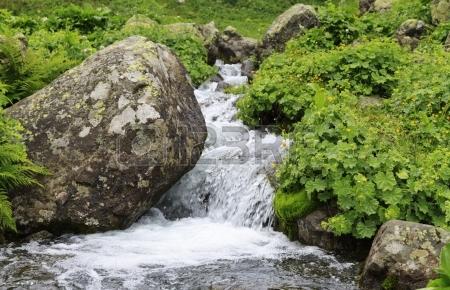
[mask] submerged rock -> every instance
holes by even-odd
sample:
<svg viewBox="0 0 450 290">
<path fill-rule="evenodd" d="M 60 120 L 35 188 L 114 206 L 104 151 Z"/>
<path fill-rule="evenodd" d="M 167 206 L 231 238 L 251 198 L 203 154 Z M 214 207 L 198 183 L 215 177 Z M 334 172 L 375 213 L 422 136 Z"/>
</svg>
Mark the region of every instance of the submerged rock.
<svg viewBox="0 0 450 290">
<path fill-rule="evenodd" d="M 426 26 L 424 22 L 420 20 L 414 19 L 409 19 L 402 23 L 396 33 L 396 37 L 400 45 L 407 47 L 413 50 L 419 45 L 420 38 L 425 32 Z"/>
<path fill-rule="evenodd" d="M 197 162 L 202 151 L 206 135 L 205 122 L 183 66 L 167 47 L 152 42 L 142 37 L 131 37 L 110 46 L 88 58 L 83 64 L 67 72 L 45 88 L 9 108 L 7 113 L 20 121 L 29 132 L 25 136 L 31 160 L 48 168 L 53 175 L 39 179 L 44 188 L 33 188 L 12 192 L 11 197 L 19 233 L 25 235 L 44 230 L 57 234 L 68 232 L 83 233 L 125 228 L 130 225 L 160 199 L 161 195 Z"/>
<path fill-rule="evenodd" d="M 393 287 L 392 289 L 416 289 L 424 287 L 429 280 L 435 278 L 436 274 L 435 270 L 439 265 L 439 257 L 441 249 L 445 244 L 450 242 L 450 233 L 433 226 L 409 222 L 392 220 L 386 223 L 380 228 L 373 243 L 362 274 L 361 285 L 362 289 L 382 289 L 382 284 L 388 280 Z"/>
<path fill-rule="evenodd" d="M 264 36 L 263 43 L 264 50 L 268 50 L 264 54 L 269 54 L 272 50 L 279 51 L 284 50 L 286 42 L 295 37 L 301 34 L 308 29 L 319 26 L 320 23 L 316 13 L 313 7 L 308 5 L 298 4 L 293 6 L 278 17 L 272 24 Z"/>
<path fill-rule="evenodd" d="M 302 218 L 297 221 L 298 235 L 298 240 L 303 244 L 308 245 L 317 246 L 326 250 L 341 254 L 360 260 L 362 260 L 366 258 L 370 248 L 370 240 L 359 240 L 349 235 L 341 236 L 337 236 L 330 232 L 322 228 L 321 223 L 336 214 L 336 208 L 324 206 L 314 211 L 308 215 Z"/>
</svg>

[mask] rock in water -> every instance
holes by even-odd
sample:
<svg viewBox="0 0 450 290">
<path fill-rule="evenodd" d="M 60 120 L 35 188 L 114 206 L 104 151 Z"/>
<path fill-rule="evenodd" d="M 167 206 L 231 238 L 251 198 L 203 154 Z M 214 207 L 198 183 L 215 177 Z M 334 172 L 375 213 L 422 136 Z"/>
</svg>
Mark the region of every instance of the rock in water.
<svg viewBox="0 0 450 290">
<path fill-rule="evenodd" d="M 19 120 L 28 131 L 26 141 L 31 159 L 49 169 L 53 175 L 40 180 L 44 187 L 23 190 L 12 193 L 11 198 L 18 227 L 21 234 L 28 234 L 44 230 L 58 234 L 65 232 L 83 233 L 125 228 L 130 225 L 160 199 L 161 195 L 185 173 L 191 169 L 200 157 L 206 136 L 206 125 L 184 67 L 166 46 L 153 43 L 142 37 L 131 37 L 108 47 L 92 56 L 79 66 L 69 71 L 42 90 L 12 106 L 8 111 L 9 115 Z"/>
<path fill-rule="evenodd" d="M 450 233 L 433 226 L 409 222 L 392 220 L 386 223 L 381 227 L 376 236 L 371 249 L 369 256 L 366 261 L 361 280 L 361 285 L 362 289 L 383 289 L 382 284 L 388 282 L 393 287 L 388 289 L 416 289 L 424 287 L 430 279 L 435 278 L 436 274 L 435 270 L 439 265 L 439 257 L 441 249 L 445 244 L 450 242 Z"/>
<path fill-rule="evenodd" d="M 263 46 L 265 50 L 273 50 L 280 51 L 284 50 L 286 42 L 295 37 L 303 33 L 307 29 L 319 26 L 320 22 L 313 7 L 308 5 L 298 4 L 293 6 L 278 17 L 271 26 L 264 37 L 263 42 Z M 270 53 L 269 51 L 264 54 Z"/>
</svg>

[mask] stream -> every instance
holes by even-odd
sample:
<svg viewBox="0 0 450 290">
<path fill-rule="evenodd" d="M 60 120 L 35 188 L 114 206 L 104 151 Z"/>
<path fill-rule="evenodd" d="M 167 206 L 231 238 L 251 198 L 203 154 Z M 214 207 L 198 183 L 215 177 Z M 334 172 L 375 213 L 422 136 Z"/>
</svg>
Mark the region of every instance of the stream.
<svg viewBox="0 0 450 290">
<path fill-rule="evenodd" d="M 195 93 L 208 126 L 208 138 L 202 157 L 194 169 L 187 174 L 169 190 L 156 207 L 152 209 L 129 229 L 89 235 L 67 235 L 50 242 L 32 242 L 20 245 L 11 244 L 0 249 L 0 289 L 338 289 L 356 289 L 357 264 L 352 261 L 334 256 L 316 247 L 305 246 L 288 240 L 284 235 L 272 230 L 273 214 L 272 203 L 274 192 L 266 175 L 279 155 L 271 154 L 286 144 L 280 137 L 261 131 L 250 130 L 237 119 L 235 104 L 239 96 L 225 93 L 220 88 L 219 83 L 210 81 L 202 85 Z M 218 62 L 217 66 L 225 83 L 234 86 L 247 83 L 247 77 L 241 76 L 241 64 L 228 65 Z"/>
</svg>

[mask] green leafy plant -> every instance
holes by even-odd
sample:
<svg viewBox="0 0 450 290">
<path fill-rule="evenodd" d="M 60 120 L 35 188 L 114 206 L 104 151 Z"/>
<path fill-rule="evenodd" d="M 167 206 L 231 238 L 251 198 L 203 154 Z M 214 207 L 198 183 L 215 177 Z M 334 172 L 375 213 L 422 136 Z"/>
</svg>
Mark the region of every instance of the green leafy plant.
<svg viewBox="0 0 450 290">
<path fill-rule="evenodd" d="M 239 101 L 240 117 L 248 124 L 252 125 L 277 123 L 283 125 L 301 120 L 306 110 L 310 105 L 317 92 L 324 89 L 332 92 L 349 91 L 356 95 L 366 96 L 377 95 L 384 97 L 389 97 L 397 83 L 395 73 L 406 61 L 406 52 L 393 42 L 386 40 L 375 40 L 353 46 L 345 46 L 327 51 L 318 51 L 307 53 L 302 49 L 298 50 L 296 46 L 291 44 L 285 53 L 273 55 L 264 62 L 247 94 Z"/>
<path fill-rule="evenodd" d="M 16 229 L 10 202 L 7 195 L 8 191 L 21 187 L 32 186 L 41 186 L 34 176 L 49 174 L 44 168 L 34 164 L 28 159 L 25 145 L 23 144 L 21 134 L 24 130 L 19 123 L 5 116 L 0 108 L 0 232 L 7 230 L 15 231 Z M 4 97 L 5 85 L 0 82 L 0 102 L 9 101 Z"/>
<path fill-rule="evenodd" d="M 426 288 L 420 289 L 421 290 L 446 290 L 450 289 L 450 244 L 448 244 L 442 248 L 440 256 L 440 266 L 438 270 L 437 269 L 439 277 L 439 278 L 432 280 L 428 283 Z"/>
</svg>

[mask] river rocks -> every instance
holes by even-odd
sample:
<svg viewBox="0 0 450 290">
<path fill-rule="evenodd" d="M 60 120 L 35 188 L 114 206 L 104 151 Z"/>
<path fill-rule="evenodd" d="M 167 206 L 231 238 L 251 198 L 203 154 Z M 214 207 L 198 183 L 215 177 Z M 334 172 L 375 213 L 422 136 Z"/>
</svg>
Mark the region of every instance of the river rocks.
<svg viewBox="0 0 450 290">
<path fill-rule="evenodd" d="M 450 0 L 433 0 L 431 3 L 431 10 L 432 20 L 434 24 L 444 23 L 442 22 L 450 21 Z"/>
<path fill-rule="evenodd" d="M 393 0 L 360 0 L 359 5 L 360 10 L 361 14 L 363 14 L 367 12 L 382 12 L 390 10 L 392 6 L 393 2 Z"/>
<path fill-rule="evenodd" d="M 421 37 L 425 32 L 426 26 L 424 22 L 420 20 L 413 19 L 409 19 L 402 23 L 396 33 L 396 37 L 399 44 L 403 46 L 408 47 L 413 50 L 418 46 Z"/>
<path fill-rule="evenodd" d="M 217 59 L 221 59 L 227 63 L 236 63 L 241 62 L 257 54 L 257 48 L 258 44 L 256 40 L 251 38 L 241 36 L 234 27 L 228 26 L 223 32 L 217 39 L 214 45 L 210 47 L 209 54 L 209 62 L 214 63 Z"/>
<path fill-rule="evenodd" d="M 268 51 L 263 54 L 268 55 L 272 50 L 279 51 L 283 51 L 287 41 L 303 33 L 307 29 L 319 26 L 319 20 L 313 7 L 308 5 L 298 4 L 293 6 L 278 17 L 272 24 L 266 33 L 263 40 L 263 48 Z"/>
<path fill-rule="evenodd" d="M 374 241 L 368 258 L 365 264 L 361 280 L 361 287 L 364 289 L 382 289 L 382 285 L 384 281 L 390 281 L 391 285 L 394 284 L 392 289 L 417 289 L 425 286 L 427 281 L 435 277 L 435 270 L 439 264 L 439 257 L 441 249 L 446 243 L 450 242 L 450 233 L 438 228 L 428 225 L 402 221 L 389 221 L 380 228 Z"/>
<path fill-rule="evenodd" d="M 370 241 L 366 240 L 358 240 L 350 236 L 343 236 L 339 237 L 328 231 L 322 228 L 321 223 L 337 213 L 334 207 L 323 206 L 297 221 L 298 235 L 298 239 L 302 244 L 317 246 L 326 250 L 331 251 L 362 260 L 367 256 L 370 248 Z"/>
<path fill-rule="evenodd" d="M 25 136 L 31 160 L 48 168 L 52 175 L 39 179 L 44 188 L 32 188 L 11 193 L 11 199 L 20 235 L 26 235 L 43 230 L 56 234 L 67 232 L 83 233 L 125 228 L 131 224 L 159 200 L 163 193 L 171 187 L 181 176 L 192 168 L 200 156 L 204 145 L 206 128 L 203 117 L 184 68 L 168 48 L 137 36 L 128 38 L 110 46 L 88 58 L 83 64 L 67 72 L 45 88 L 8 109 L 6 113 L 20 121 L 29 132 Z"/>
</svg>

